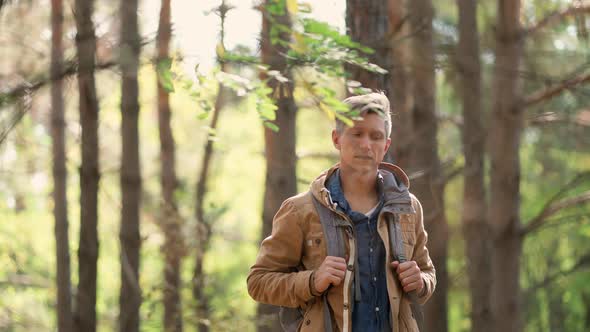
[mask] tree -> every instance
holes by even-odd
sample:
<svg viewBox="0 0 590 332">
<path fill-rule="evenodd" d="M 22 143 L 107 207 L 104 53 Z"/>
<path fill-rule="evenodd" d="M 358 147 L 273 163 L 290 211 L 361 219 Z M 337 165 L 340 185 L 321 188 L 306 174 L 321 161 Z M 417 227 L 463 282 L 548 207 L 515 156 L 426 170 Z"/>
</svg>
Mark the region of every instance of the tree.
<svg viewBox="0 0 590 332">
<path fill-rule="evenodd" d="M 368 56 L 369 62 L 373 63 L 386 70 L 391 70 L 391 63 L 390 46 L 386 42 L 392 33 L 388 18 L 388 1 L 384 0 L 346 0 L 346 24 L 348 32 L 352 40 L 375 49 L 374 53 Z M 386 95 L 390 96 L 390 75 L 375 72 L 371 72 L 356 66 L 348 66 L 347 70 L 350 74 L 351 79 L 360 82 L 363 87 L 369 88 L 375 90 L 385 91 Z"/>
<path fill-rule="evenodd" d="M 79 65 L 78 73 L 79 101 L 80 121 L 82 129 L 81 151 L 82 155 L 82 164 L 80 170 L 80 215 L 81 219 L 79 248 L 78 252 L 79 268 L 79 281 L 76 302 L 75 324 L 78 331 L 87 331 L 91 332 L 96 330 L 96 297 L 97 263 L 99 246 L 97 230 L 98 214 L 98 189 L 100 176 L 99 165 L 99 145 L 98 128 L 99 106 L 96 91 L 94 74 L 95 64 L 96 40 L 92 16 L 94 10 L 93 1 L 75 0 L 75 18 L 77 30 L 76 42 Z"/>
<path fill-rule="evenodd" d="M 197 221 L 196 236 L 198 240 L 195 256 L 195 264 L 193 272 L 193 296 L 197 304 L 197 308 L 196 312 L 198 319 L 198 324 L 199 332 L 208 332 L 210 323 L 210 300 L 208 295 L 205 290 L 207 285 L 206 276 L 204 269 L 205 254 L 208 249 L 212 233 L 212 216 L 206 214 L 204 205 L 206 196 L 209 191 L 208 187 L 211 164 L 214 153 L 213 141 L 208 133 L 196 188 L 195 215 Z M 228 90 L 219 82 L 217 94 L 212 112 L 209 128 L 213 131 L 217 130 L 220 114 L 224 106 Z M 225 53 L 225 22 L 227 14 L 233 7 L 223 0 L 220 6 L 215 9 L 214 13 L 220 17 L 220 38 L 218 46 Z M 220 67 L 222 73 L 227 71 L 228 63 L 218 54 L 217 61 Z"/>
<path fill-rule="evenodd" d="M 407 22 L 407 9 L 404 0 L 388 0 L 388 22 L 389 20 L 388 38 L 384 41 L 391 50 L 390 54 L 391 58 L 391 65 L 389 69 L 390 75 L 389 86 L 388 91 L 393 119 L 391 137 L 393 143 L 385 156 L 386 162 L 392 162 L 405 169 L 409 167 L 411 158 L 412 148 L 411 144 L 415 136 L 412 131 L 412 107 L 413 102 L 412 89 L 413 79 L 410 68 L 410 45 L 406 38 L 411 33 L 409 25 Z"/>
<path fill-rule="evenodd" d="M 176 175 L 175 148 L 175 143 L 170 123 L 171 113 L 169 99 L 169 93 L 170 87 L 166 81 L 170 72 L 171 60 L 169 53 L 169 47 L 171 36 L 171 0 L 162 0 L 161 5 L 157 37 L 157 54 L 156 58 L 158 75 L 157 82 L 158 110 L 158 119 L 160 139 L 160 166 L 162 198 L 161 207 L 161 224 L 165 237 L 165 242 L 162 249 L 164 256 L 164 330 L 179 332 L 183 330 L 181 297 L 180 291 L 181 287 L 181 261 L 184 254 L 184 244 L 181 226 L 182 219 L 180 217 L 175 197 L 175 193 L 178 183 Z"/>
<path fill-rule="evenodd" d="M 522 53 L 522 37 L 519 17 L 521 8 L 520 0 L 498 0 L 497 5 L 495 60 L 493 83 L 492 109 L 489 139 L 490 157 L 490 201 L 488 218 L 490 222 L 493 237 L 492 250 L 492 281 L 491 288 L 492 310 L 494 318 L 494 331 L 518 331 L 522 329 L 519 280 L 522 243 L 519 233 L 520 223 L 520 197 L 520 172 L 519 151 L 520 137 L 523 126 L 523 108 L 519 105 L 520 85 L 519 67 Z"/>
<path fill-rule="evenodd" d="M 289 79 L 289 83 L 281 83 L 276 79 L 270 79 L 267 84 L 272 90 L 272 97 L 277 106 L 276 119 L 272 123 L 280 128 L 277 132 L 266 126 L 264 136 L 266 164 L 266 173 L 261 240 L 271 234 L 273 217 L 285 199 L 296 194 L 296 155 L 295 146 L 296 142 L 295 129 L 297 107 L 293 95 L 293 80 L 287 68 L 286 58 L 281 54 L 286 54 L 290 34 L 283 29 L 279 29 L 278 24 L 291 30 L 291 20 L 284 0 L 266 0 L 262 10 L 261 55 L 263 63 L 268 66 L 270 70 L 276 70 Z M 277 315 L 278 311 L 276 307 L 264 304 L 260 304 L 257 311 L 258 319 L 258 332 L 281 330 Z M 267 79 L 264 73 L 260 79 Z"/>
<path fill-rule="evenodd" d="M 482 106 L 481 67 L 477 21 L 477 0 L 457 0 L 459 16 L 459 42 L 456 55 L 456 67 L 460 77 L 460 88 L 461 102 L 463 111 L 462 142 L 465 161 L 464 174 L 462 227 L 465 240 L 465 250 L 470 291 L 472 331 L 491 331 L 493 326 L 491 311 L 490 292 L 489 286 L 491 282 L 490 257 L 491 253 L 487 236 L 489 234 L 486 213 L 487 207 L 484 180 L 485 131 L 482 124 L 483 112 Z"/>
<path fill-rule="evenodd" d="M 63 86 L 61 79 L 57 79 L 61 73 L 63 65 L 63 0 L 52 0 L 51 7 L 52 42 L 50 75 L 52 79 L 51 90 L 51 126 L 54 188 L 53 192 L 55 227 L 57 274 L 57 323 L 59 332 L 68 332 L 73 331 L 73 321 L 71 303 L 70 257 L 69 253 L 67 185 L 66 155 Z"/>
<path fill-rule="evenodd" d="M 424 212 L 424 223 L 429 235 L 429 241 L 428 248 L 436 270 L 437 280 L 437 287 L 436 291 L 424 307 L 425 315 L 425 331 L 447 331 L 448 326 L 447 319 L 447 295 L 448 291 L 447 254 L 448 228 L 444 208 L 444 182 L 441 172 L 440 161 L 438 155 L 437 139 L 438 127 L 435 109 L 435 66 L 432 22 L 434 15 L 434 11 L 431 0 L 413 0 L 408 2 L 408 19 L 412 33 L 411 48 L 411 70 L 413 78 L 413 97 L 414 101 L 412 113 L 413 135 L 420 138 L 413 141 L 413 147 L 410 169 L 416 171 L 420 171 L 421 175 L 412 181 L 412 191 L 421 201 Z"/>
<path fill-rule="evenodd" d="M 122 203 L 120 236 L 121 248 L 121 278 L 119 328 L 120 332 L 137 332 L 139 328 L 139 309 L 142 301 L 139 280 L 139 258 L 141 242 L 140 235 L 140 204 L 142 185 L 139 154 L 139 130 L 138 126 L 139 108 L 138 74 L 140 47 L 140 38 L 138 28 L 138 0 L 122 0 L 120 9 L 121 15 L 121 29 L 120 64 L 122 76 L 121 104 L 122 122 L 121 132 L 122 138 L 121 171 L 120 180 L 122 195 Z"/>
</svg>

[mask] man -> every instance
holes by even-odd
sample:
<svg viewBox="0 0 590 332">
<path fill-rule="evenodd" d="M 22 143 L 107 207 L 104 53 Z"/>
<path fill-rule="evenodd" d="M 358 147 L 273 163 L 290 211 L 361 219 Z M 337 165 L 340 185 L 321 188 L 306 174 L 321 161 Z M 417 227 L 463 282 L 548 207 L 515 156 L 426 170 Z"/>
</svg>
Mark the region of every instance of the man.
<svg viewBox="0 0 590 332">
<path fill-rule="evenodd" d="M 348 332 L 419 331 L 410 304 L 411 292 L 415 301 L 422 304 L 432 295 L 436 285 L 435 271 L 426 247 L 427 235 L 424 229 L 422 209 L 418 200 L 408 191 L 409 179 L 398 166 L 381 162 L 390 144 L 391 119 L 388 99 L 380 92 L 347 98 L 344 102 L 361 115 L 351 128 L 338 121 L 332 133 L 332 141 L 340 156 L 340 163 L 320 175 L 311 185 L 309 191 L 287 199 L 274 217 L 272 234 L 262 242 L 256 262 L 251 268 L 247 281 L 249 294 L 257 301 L 274 305 L 299 309 L 302 315 L 296 324 L 297 331 L 321 331 L 328 329 Z M 327 239 L 320 216 L 323 209 L 344 223 L 345 253 L 340 257 L 327 255 Z M 403 242 L 403 253 L 396 252 L 394 230 L 398 230 L 398 245 Z"/>
</svg>

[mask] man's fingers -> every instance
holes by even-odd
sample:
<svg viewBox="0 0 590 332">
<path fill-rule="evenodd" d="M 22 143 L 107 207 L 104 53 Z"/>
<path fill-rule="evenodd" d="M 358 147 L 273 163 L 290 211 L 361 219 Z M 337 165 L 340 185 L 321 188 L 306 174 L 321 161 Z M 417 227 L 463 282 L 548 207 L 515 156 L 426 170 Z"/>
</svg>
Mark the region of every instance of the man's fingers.
<svg viewBox="0 0 590 332">
<path fill-rule="evenodd" d="M 419 274 L 415 274 L 404 278 L 400 278 L 402 285 L 403 286 L 405 286 L 416 282 L 420 280 L 421 280 L 421 276 Z"/>
<path fill-rule="evenodd" d="M 328 262 L 333 262 L 337 263 L 346 264 L 346 260 L 344 258 L 336 256 L 326 256 L 325 260 L 323 261 Z"/>
<path fill-rule="evenodd" d="M 336 276 L 332 276 L 331 279 L 331 284 L 335 286 L 341 285 L 339 284 L 342 282 L 342 278 L 340 278 Z"/>
<path fill-rule="evenodd" d="M 398 273 L 398 275 L 400 280 L 408 277 L 414 275 L 420 274 L 420 270 L 417 266 L 413 266 L 415 267 L 412 267 L 403 271 L 404 272 Z"/>
<path fill-rule="evenodd" d="M 345 261 L 342 257 L 338 257 L 329 256 L 325 259 L 323 264 L 327 267 L 329 267 L 344 271 L 346 270 L 347 266 Z"/>
<path fill-rule="evenodd" d="M 345 271 L 339 269 L 333 268 L 328 268 L 327 271 L 330 275 L 335 276 L 341 278 L 343 278 L 345 275 Z"/>
<path fill-rule="evenodd" d="M 404 292 L 410 292 L 419 289 L 421 285 L 420 285 L 422 281 L 420 279 L 419 281 L 413 282 L 403 287 Z"/>
</svg>

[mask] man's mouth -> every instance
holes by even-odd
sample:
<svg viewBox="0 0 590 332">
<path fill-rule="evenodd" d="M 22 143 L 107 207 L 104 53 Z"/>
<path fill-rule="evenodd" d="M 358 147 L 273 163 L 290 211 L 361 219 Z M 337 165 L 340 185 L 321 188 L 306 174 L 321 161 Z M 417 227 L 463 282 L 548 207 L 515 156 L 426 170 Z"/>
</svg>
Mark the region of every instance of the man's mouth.
<svg viewBox="0 0 590 332">
<path fill-rule="evenodd" d="M 369 156 L 355 156 L 355 158 L 359 159 L 368 160 L 372 160 L 373 158 Z"/>
</svg>

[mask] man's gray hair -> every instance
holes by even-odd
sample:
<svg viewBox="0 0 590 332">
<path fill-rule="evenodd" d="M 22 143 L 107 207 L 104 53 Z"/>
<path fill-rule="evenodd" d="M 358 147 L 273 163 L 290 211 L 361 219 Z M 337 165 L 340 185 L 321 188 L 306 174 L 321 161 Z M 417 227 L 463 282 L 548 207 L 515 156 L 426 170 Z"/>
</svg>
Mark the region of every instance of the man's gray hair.
<svg viewBox="0 0 590 332">
<path fill-rule="evenodd" d="M 390 137 L 391 131 L 391 119 L 390 104 L 388 99 L 383 92 L 379 93 L 370 93 L 362 95 L 353 96 L 346 98 L 343 102 L 348 105 L 349 105 L 352 111 L 359 111 L 361 116 L 365 116 L 367 113 L 372 112 L 378 114 L 383 117 L 385 126 L 386 138 Z M 336 130 L 339 134 L 343 132 L 346 124 L 336 118 Z"/>
</svg>

